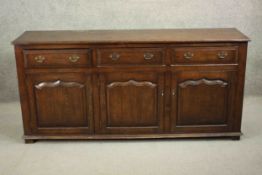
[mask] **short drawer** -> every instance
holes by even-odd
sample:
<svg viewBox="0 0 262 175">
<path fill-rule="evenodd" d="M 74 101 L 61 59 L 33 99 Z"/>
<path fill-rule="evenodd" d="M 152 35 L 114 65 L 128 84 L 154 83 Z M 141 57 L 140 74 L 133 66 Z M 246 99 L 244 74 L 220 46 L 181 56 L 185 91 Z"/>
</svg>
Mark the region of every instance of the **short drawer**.
<svg viewBox="0 0 262 175">
<path fill-rule="evenodd" d="M 25 50 L 24 53 L 25 63 L 25 67 L 30 68 L 55 67 L 70 67 L 81 66 L 79 67 L 89 66 L 91 63 L 90 51 L 86 49 L 82 49 L 74 50 L 68 49 L 70 50 Z"/>
<path fill-rule="evenodd" d="M 237 47 L 181 47 L 173 49 L 172 56 L 172 64 L 204 64 L 228 64 L 237 63 Z"/>
<path fill-rule="evenodd" d="M 97 66 L 134 66 L 145 65 L 152 66 L 163 65 L 164 63 L 164 53 L 163 49 L 159 48 L 125 48 L 115 49 L 109 48 L 111 49 L 98 49 L 97 54 Z"/>
</svg>

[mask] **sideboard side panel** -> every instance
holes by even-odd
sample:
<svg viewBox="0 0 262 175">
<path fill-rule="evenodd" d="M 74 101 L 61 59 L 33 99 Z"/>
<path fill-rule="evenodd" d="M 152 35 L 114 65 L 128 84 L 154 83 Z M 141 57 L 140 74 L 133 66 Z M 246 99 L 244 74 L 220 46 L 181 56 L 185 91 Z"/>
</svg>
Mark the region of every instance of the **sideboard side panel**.
<svg viewBox="0 0 262 175">
<path fill-rule="evenodd" d="M 243 102 L 244 94 L 245 76 L 246 63 L 247 55 L 247 49 L 248 45 L 245 41 L 245 43 L 241 43 L 239 49 L 239 64 L 237 76 L 237 88 L 235 96 L 236 96 L 236 106 L 234 124 L 233 131 L 236 132 L 241 132 L 241 124 L 242 118 Z"/>
<path fill-rule="evenodd" d="M 30 124 L 30 113 L 29 102 L 26 85 L 26 77 L 24 67 L 23 49 L 21 47 L 17 46 L 15 46 L 16 67 L 17 69 L 18 86 L 20 98 L 21 108 L 23 123 L 24 134 L 26 135 L 30 135 L 32 132 Z"/>
</svg>

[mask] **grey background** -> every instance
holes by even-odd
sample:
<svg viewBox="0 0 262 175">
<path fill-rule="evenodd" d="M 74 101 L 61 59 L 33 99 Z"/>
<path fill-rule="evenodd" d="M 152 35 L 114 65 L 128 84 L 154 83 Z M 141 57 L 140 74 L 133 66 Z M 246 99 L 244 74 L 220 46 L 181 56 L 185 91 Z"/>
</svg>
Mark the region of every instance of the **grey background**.
<svg viewBox="0 0 262 175">
<path fill-rule="evenodd" d="M 262 0 L 177 0 L 79 0 L 75 1 L 69 0 L 61 0 L 57 1 L 51 0 L 0 0 L 0 97 L 0 101 L 13 101 L 18 100 L 17 82 L 16 75 L 15 60 L 12 46 L 10 42 L 26 30 L 71 30 L 75 29 L 79 30 L 88 29 L 132 29 L 155 28 L 192 28 L 235 27 L 250 37 L 252 41 L 249 46 L 247 68 L 245 95 L 262 95 L 262 63 L 260 57 L 262 53 Z"/>
</svg>

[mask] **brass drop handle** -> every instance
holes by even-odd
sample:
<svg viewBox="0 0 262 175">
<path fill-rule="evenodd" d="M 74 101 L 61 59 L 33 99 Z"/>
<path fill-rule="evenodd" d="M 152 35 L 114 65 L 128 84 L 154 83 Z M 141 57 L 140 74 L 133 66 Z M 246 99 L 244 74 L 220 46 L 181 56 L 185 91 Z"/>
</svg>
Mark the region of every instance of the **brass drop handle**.
<svg viewBox="0 0 262 175">
<path fill-rule="evenodd" d="M 35 57 L 34 58 L 37 63 L 43 63 L 45 59 L 45 57 L 40 55 Z"/>
<path fill-rule="evenodd" d="M 161 95 L 163 98 L 164 94 L 164 90 L 161 90 Z"/>
<path fill-rule="evenodd" d="M 78 55 L 73 55 L 69 57 L 68 56 L 69 61 L 73 63 L 77 62 L 80 58 Z"/>
<path fill-rule="evenodd" d="M 172 89 L 172 95 L 175 96 L 176 94 L 176 89 Z"/>
<path fill-rule="evenodd" d="M 145 53 L 144 55 L 144 59 L 147 60 L 151 60 L 154 56 L 154 54 L 150 53 Z"/>
<path fill-rule="evenodd" d="M 195 55 L 191 52 L 185 52 L 184 54 L 184 58 L 186 59 L 190 59 Z"/>
<path fill-rule="evenodd" d="M 223 51 L 222 51 L 217 54 L 217 55 L 219 59 L 223 59 L 229 54 L 227 52 Z"/>
<path fill-rule="evenodd" d="M 114 61 L 118 60 L 120 57 L 121 56 L 117 53 L 113 53 L 108 56 Z"/>
</svg>

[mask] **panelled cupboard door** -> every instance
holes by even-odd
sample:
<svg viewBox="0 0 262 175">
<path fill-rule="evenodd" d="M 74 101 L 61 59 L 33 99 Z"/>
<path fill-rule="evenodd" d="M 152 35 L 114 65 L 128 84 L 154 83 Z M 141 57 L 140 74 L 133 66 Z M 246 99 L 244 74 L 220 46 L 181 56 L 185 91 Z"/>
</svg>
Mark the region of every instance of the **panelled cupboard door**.
<svg viewBox="0 0 262 175">
<path fill-rule="evenodd" d="M 233 123 L 233 118 L 235 85 L 235 71 L 223 72 L 225 71 L 217 72 L 203 72 L 186 71 L 172 74 L 172 85 L 171 92 L 172 96 L 171 119 L 171 128 L 173 132 L 188 132 L 186 133 L 195 132 L 223 132 L 230 131 Z"/>
<path fill-rule="evenodd" d="M 92 133 L 93 131 L 92 97 L 91 76 L 87 74 L 81 73 L 72 73 L 54 74 L 46 73 L 48 74 L 30 75 L 28 78 L 28 92 L 30 100 L 31 120 L 31 127 L 34 133 L 41 134 L 71 134 Z"/>
<path fill-rule="evenodd" d="M 160 73 L 134 72 L 130 73 L 116 72 L 118 73 L 112 73 L 102 74 L 99 76 L 100 86 L 100 110 L 101 112 L 99 121 L 100 125 L 98 130 L 100 133 L 119 134 L 133 134 L 137 133 L 142 134 L 158 133 L 163 130 L 164 86 L 164 74 Z"/>
</svg>

